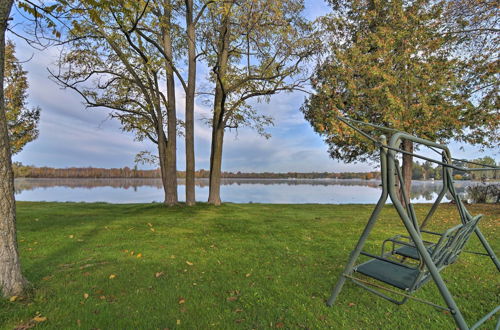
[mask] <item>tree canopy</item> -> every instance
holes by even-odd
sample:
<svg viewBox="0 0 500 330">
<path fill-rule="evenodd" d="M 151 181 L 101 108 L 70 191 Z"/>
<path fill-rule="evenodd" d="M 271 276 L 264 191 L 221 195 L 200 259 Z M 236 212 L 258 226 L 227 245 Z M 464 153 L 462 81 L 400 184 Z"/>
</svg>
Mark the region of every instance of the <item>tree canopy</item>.
<svg viewBox="0 0 500 330">
<path fill-rule="evenodd" d="M 351 1 L 330 1 L 334 9 L 332 14 L 321 19 L 325 34 L 326 54 L 323 60 L 317 67 L 316 73 L 312 80 L 314 95 L 307 99 L 302 108 L 306 118 L 318 133 L 324 136 L 330 148 L 330 156 L 350 162 L 369 158 L 375 150 L 374 146 L 341 124 L 335 117 L 340 115 L 405 131 L 434 141 L 457 140 L 491 146 L 499 144 L 495 137 L 499 128 L 499 113 L 490 106 L 493 96 L 489 94 L 484 101 L 478 101 L 478 97 L 474 92 L 480 86 L 491 83 L 492 74 L 476 75 L 475 79 L 469 79 L 471 57 L 465 53 L 457 54 L 456 47 L 465 43 L 458 33 L 452 33 L 446 29 L 453 25 L 447 1 L 438 2 L 426 0 L 404 1 L 355 0 Z M 454 23 L 460 18 L 454 17 Z"/>
</svg>

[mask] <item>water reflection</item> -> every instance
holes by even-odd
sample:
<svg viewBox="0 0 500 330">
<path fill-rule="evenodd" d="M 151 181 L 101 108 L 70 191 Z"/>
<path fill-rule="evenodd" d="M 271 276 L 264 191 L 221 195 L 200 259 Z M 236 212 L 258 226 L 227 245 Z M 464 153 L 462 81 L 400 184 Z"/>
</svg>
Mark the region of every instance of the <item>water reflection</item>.
<svg viewBox="0 0 500 330">
<path fill-rule="evenodd" d="M 295 179 L 222 179 L 221 196 L 225 202 L 247 203 L 251 202 L 264 203 L 376 203 L 380 194 L 380 181 L 375 180 Z M 161 179 L 42 179 L 20 178 L 15 180 L 16 199 L 28 201 L 76 201 L 93 202 L 100 201 L 114 203 L 140 203 L 158 201 L 162 201 L 162 188 Z M 411 197 L 413 202 L 430 202 L 434 200 L 442 187 L 441 182 L 423 181 L 415 181 L 412 187 Z M 208 194 L 208 179 L 197 179 L 196 184 L 197 200 L 206 201 Z M 463 194 L 467 186 L 474 183 L 468 181 L 457 182 L 457 191 Z M 184 180 L 179 180 L 179 197 L 183 198 L 185 190 Z"/>
</svg>

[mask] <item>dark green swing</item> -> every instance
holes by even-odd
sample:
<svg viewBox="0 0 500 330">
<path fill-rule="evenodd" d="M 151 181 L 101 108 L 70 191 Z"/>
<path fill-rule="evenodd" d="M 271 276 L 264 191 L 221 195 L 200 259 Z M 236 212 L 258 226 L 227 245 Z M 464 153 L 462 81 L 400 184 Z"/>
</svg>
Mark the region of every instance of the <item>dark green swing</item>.
<svg viewBox="0 0 500 330">
<path fill-rule="evenodd" d="M 452 169 L 466 170 L 483 170 L 500 169 L 495 167 L 467 169 L 454 166 L 447 146 L 423 139 L 395 130 L 342 117 L 341 121 L 375 143 L 380 149 L 380 155 L 382 186 L 382 194 L 356 246 L 327 303 L 329 307 L 334 303 L 344 284 L 347 279 L 373 293 L 396 304 L 403 304 L 410 298 L 450 312 L 460 329 L 475 329 L 500 310 L 499 305 L 469 328 L 440 274 L 441 270 L 456 261 L 474 232 L 487 253 L 473 253 L 489 256 L 500 272 L 500 264 L 494 252 L 477 226 L 483 215 L 473 216 L 468 212 L 456 191 L 453 181 Z M 442 166 L 443 187 L 423 222 L 420 226 L 409 198 L 402 190 L 400 196 L 396 187 L 405 185 L 397 158 L 397 153 L 406 154 L 438 164 Z M 384 240 L 381 253 L 377 255 L 363 251 L 364 244 L 388 198 L 391 200 L 408 232 L 408 235 L 398 235 Z M 461 219 L 461 223 L 441 233 L 424 230 L 425 225 L 433 215 L 447 192 L 456 206 Z M 430 280 L 434 281 L 446 303 L 446 307 L 412 296 L 412 294 Z M 404 151 L 399 148 L 403 140 L 426 146 L 442 155 L 442 162 L 424 156 Z M 383 134 L 378 140 L 358 128 L 355 124 L 365 125 L 392 134 L 389 143 Z M 392 289 L 355 276 L 358 273 L 386 284 L 396 289 Z M 380 289 L 403 296 L 400 301 L 376 289 Z M 361 254 L 372 258 L 360 264 L 355 263 Z M 500 317 L 495 328 L 500 329 Z M 430 238 L 424 240 L 423 235 Z"/>
</svg>

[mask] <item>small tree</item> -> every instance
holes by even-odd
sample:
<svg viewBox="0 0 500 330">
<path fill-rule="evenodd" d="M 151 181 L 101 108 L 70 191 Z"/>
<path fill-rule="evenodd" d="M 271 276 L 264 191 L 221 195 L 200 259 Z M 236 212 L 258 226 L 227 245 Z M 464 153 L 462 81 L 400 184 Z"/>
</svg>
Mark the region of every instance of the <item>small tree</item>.
<svg viewBox="0 0 500 330">
<path fill-rule="evenodd" d="M 12 41 L 8 41 L 5 48 L 4 94 L 5 100 L 5 107 L 11 150 L 12 154 L 19 153 L 28 142 L 32 141 L 38 137 L 38 130 L 37 128 L 40 116 L 40 107 L 29 109 L 26 104 L 28 84 L 26 72 L 21 65 L 15 55 L 15 46 Z"/>
</svg>

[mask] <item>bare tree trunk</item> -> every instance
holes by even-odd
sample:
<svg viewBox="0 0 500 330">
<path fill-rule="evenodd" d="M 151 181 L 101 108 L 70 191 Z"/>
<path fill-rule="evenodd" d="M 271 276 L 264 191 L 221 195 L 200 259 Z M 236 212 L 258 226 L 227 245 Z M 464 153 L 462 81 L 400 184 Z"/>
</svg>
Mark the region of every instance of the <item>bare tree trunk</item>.
<svg viewBox="0 0 500 330">
<path fill-rule="evenodd" d="M 196 72 L 196 63 L 195 26 L 193 20 L 193 0 L 186 0 L 186 20 L 188 43 L 188 84 L 186 93 L 185 118 L 185 135 L 186 169 L 186 204 L 191 206 L 195 204 L 195 163 L 194 140 L 194 110 L 195 94 Z"/>
<path fill-rule="evenodd" d="M 174 74 L 172 64 L 167 60 L 166 67 L 167 99 L 167 146 L 166 165 L 168 190 L 165 203 L 168 205 L 174 205 L 178 203 L 177 186 L 176 150 L 177 124 L 175 97 L 175 89 Z M 173 60 L 172 51 L 172 43 L 170 31 L 171 17 L 171 6 L 170 1 L 165 1 L 165 19 L 166 27 L 162 28 L 164 50 L 169 59 Z"/>
<path fill-rule="evenodd" d="M 405 154 L 403 154 L 402 171 L 403 178 L 404 182 L 404 186 L 403 188 L 405 192 L 409 199 L 411 199 L 411 190 L 412 174 L 413 156 Z M 411 141 L 405 140 L 403 142 L 403 150 L 410 152 L 413 152 L 413 144 Z M 402 198 L 401 201 L 403 202 Z"/>
<path fill-rule="evenodd" d="M 167 179 L 168 177 L 166 161 L 167 157 L 167 142 L 164 135 L 163 128 L 162 130 L 158 132 L 157 137 L 158 135 L 158 142 L 157 144 L 158 148 L 158 152 L 160 164 L 160 171 L 164 193 L 164 203 L 168 205 L 167 200 L 169 186 L 167 185 L 169 184 Z"/>
<path fill-rule="evenodd" d="M 5 110 L 3 86 L 4 76 L 5 46 L 5 34 L 9 17 L 13 2 L 8 0 L 1 0 L 0 5 L 0 96 L 0 286 L 1 294 L 6 297 L 22 295 L 26 287 L 27 282 L 22 275 L 18 251 L 16 233 L 16 208 L 14 194 L 14 180 L 12 168 L 11 157 Z"/>
<path fill-rule="evenodd" d="M 220 190 L 221 181 L 222 163 L 223 139 L 224 135 L 224 125 L 220 118 L 222 115 L 220 107 L 223 106 L 219 100 L 219 104 L 214 105 L 220 109 L 214 109 L 212 136 L 210 163 L 209 190 L 209 194 L 208 203 L 215 205 L 221 205 Z"/>
<path fill-rule="evenodd" d="M 222 164 L 222 156 L 224 132 L 226 123 L 224 118 L 225 112 L 225 107 L 226 93 L 223 82 L 225 77 L 229 55 L 230 32 L 229 31 L 229 16 L 226 15 L 219 30 L 218 61 L 214 71 L 217 80 L 216 84 L 214 102 L 214 108 L 212 126 L 212 138 L 210 162 L 209 196 L 208 203 L 215 205 L 221 205 L 220 191 Z"/>
</svg>

